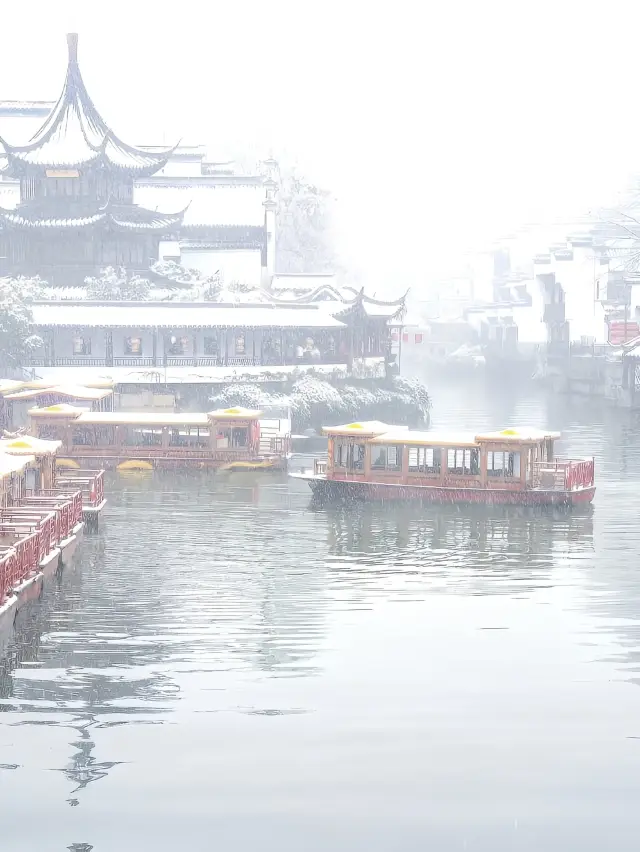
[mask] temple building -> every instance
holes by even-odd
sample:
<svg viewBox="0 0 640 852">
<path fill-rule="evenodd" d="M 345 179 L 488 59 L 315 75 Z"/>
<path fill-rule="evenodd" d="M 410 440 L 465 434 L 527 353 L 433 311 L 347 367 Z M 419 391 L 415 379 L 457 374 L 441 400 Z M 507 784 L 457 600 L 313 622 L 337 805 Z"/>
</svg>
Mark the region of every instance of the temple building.
<svg viewBox="0 0 640 852">
<path fill-rule="evenodd" d="M 119 387 L 180 386 L 181 391 L 228 381 L 272 380 L 306 370 L 346 376 L 375 377 L 394 371 L 394 335 L 403 322 L 406 297 L 386 303 L 339 284 L 333 275 L 278 275 L 275 265 L 276 162 L 264 160 L 260 174 L 239 173 L 234 163 L 208 159 L 203 146 L 181 145 L 169 149 L 124 143 L 105 123 L 88 94 L 78 64 L 76 35 L 70 34 L 67 71 L 61 95 L 55 105 L 40 101 L 0 101 L 0 275 L 38 275 L 49 283 L 48 300 L 33 305 L 34 331 L 43 343 L 31 356 L 28 379 L 62 384 L 111 383 Z M 88 301 L 84 280 L 111 265 L 151 279 L 149 302 Z M 212 279 L 221 286 L 216 290 L 198 289 Z"/>
<path fill-rule="evenodd" d="M 183 210 L 164 214 L 133 203 L 134 179 L 154 174 L 167 163 L 172 150 L 146 151 L 123 142 L 111 131 L 98 112 L 85 87 L 77 60 L 77 36 L 71 33 L 68 37 L 68 66 L 63 90 L 54 108 L 28 144 L 14 145 L 0 138 L 3 154 L 1 168 L 4 175 L 20 181 L 20 202 L 14 210 L 1 209 L 2 256 L 6 257 L 6 271 L 12 274 L 38 274 L 51 281 L 62 278 L 68 284 L 106 266 L 123 266 L 133 271 L 146 270 L 157 257 L 160 238 L 171 234 L 182 222 Z"/>
<path fill-rule="evenodd" d="M 168 149 L 152 146 L 133 146 L 122 141 L 105 123 L 88 94 L 78 64 L 76 34 L 68 35 L 68 66 L 62 94 L 55 104 L 44 101 L 0 101 L 0 275 L 39 275 L 57 288 L 73 288 L 105 266 L 121 266 L 145 276 L 156 261 L 172 260 L 206 275 L 219 274 L 224 281 L 251 287 L 264 285 L 274 270 L 275 244 L 275 188 L 267 166 L 248 175 L 233 162 L 209 159 L 204 146 L 184 144 Z"/>
</svg>

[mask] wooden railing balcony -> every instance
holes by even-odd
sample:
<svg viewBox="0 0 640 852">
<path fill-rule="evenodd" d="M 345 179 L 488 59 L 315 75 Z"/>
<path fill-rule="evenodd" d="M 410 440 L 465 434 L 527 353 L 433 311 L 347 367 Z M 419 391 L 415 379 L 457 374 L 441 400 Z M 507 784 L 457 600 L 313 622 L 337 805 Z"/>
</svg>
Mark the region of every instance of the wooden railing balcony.
<svg viewBox="0 0 640 852">
<path fill-rule="evenodd" d="M 533 489 L 571 491 L 592 487 L 594 483 L 594 459 L 573 460 L 557 458 L 552 461 L 535 463 L 533 469 Z"/>
<path fill-rule="evenodd" d="M 57 356 L 53 358 L 40 355 L 32 355 L 29 360 L 29 368 L 48 367 L 118 367 L 163 369 L 167 367 L 225 367 L 236 368 L 259 366 L 271 368 L 275 370 L 282 366 L 296 366 L 309 368 L 315 365 L 342 365 L 350 363 L 353 359 L 346 355 L 324 354 L 316 361 L 302 359 L 287 355 L 283 357 L 255 356 L 248 355 L 242 356 L 197 355 L 135 356 L 115 356 L 111 358 L 88 356 Z M 371 353 L 360 357 L 369 358 L 382 358 L 382 354 Z"/>
<path fill-rule="evenodd" d="M 108 363 L 105 358 L 100 366 L 136 367 L 148 367 L 157 366 L 152 357 L 121 356 L 111 359 L 112 363 Z"/>
</svg>

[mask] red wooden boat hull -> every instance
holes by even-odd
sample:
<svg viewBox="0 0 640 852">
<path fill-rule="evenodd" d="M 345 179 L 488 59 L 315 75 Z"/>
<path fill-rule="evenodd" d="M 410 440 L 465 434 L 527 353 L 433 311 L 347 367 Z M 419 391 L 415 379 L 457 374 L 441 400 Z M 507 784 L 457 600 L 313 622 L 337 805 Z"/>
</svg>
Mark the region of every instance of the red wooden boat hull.
<svg viewBox="0 0 640 852">
<path fill-rule="evenodd" d="M 323 502 L 378 501 L 407 501 L 412 500 L 441 504 L 511 505 L 516 506 L 560 506 L 565 507 L 584 506 L 592 502 L 595 494 L 595 486 L 585 487 L 569 491 L 559 490 L 520 490 L 418 486 L 327 479 L 319 477 L 297 475 L 307 481 L 315 498 Z"/>
</svg>

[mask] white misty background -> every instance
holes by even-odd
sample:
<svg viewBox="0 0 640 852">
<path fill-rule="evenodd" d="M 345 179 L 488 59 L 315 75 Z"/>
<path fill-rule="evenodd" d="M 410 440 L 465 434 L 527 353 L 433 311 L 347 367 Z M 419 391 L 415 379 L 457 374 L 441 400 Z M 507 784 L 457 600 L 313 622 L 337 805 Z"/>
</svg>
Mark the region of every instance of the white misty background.
<svg viewBox="0 0 640 852">
<path fill-rule="evenodd" d="M 132 143 L 205 142 L 214 155 L 283 153 L 336 197 L 341 254 L 380 293 L 421 287 L 428 274 L 446 274 L 465 250 L 478 247 L 524 223 L 575 217 L 609 200 L 630 173 L 639 171 L 636 41 L 638 13 L 631 2 L 593 6 L 579 2 L 483 3 L 365 5 L 354 2 L 303 4 L 288 2 L 228 4 L 192 3 L 184 7 L 114 0 L 107 5 L 33 0 L 28 6 L 10 5 L 3 12 L 4 43 L 0 58 L 1 98 L 57 98 L 66 62 L 64 32 L 78 30 L 80 59 L 88 87 L 107 122 Z"/>
</svg>

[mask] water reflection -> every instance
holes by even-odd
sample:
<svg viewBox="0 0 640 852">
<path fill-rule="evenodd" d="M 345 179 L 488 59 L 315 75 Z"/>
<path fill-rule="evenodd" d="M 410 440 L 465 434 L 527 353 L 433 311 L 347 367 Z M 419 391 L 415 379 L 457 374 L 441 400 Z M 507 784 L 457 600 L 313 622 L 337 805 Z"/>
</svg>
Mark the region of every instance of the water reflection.
<svg viewBox="0 0 640 852">
<path fill-rule="evenodd" d="M 113 476 L 106 525 L 84 544 L 82 565 L 50 586 L 43 598 L 22 611 L 0 670 L 0 783 L 6 779 L 2 802 L 22 826 L 2 849 L 173 849 L 185 844 L 184 824 L 230 848 L 292 850 L 421 848 L 498 850 L 548 848 L 604 848 L 596 826 L 567 841 L 567 832 L 599 810 L 638 800 L 637 731 L 640 659 L 637 499 L 635 482 L 640 475 L 640 440 L 633 428 L 547 398 L 512 399 L 482 407 L 484 396 L 472 389 L 463 401 L 447 402 L 436 407 L 435 427 L 493 427 L 516 422 L 565 428 L 565 451 L 596 453 L 599 482 L 594 512 L 538 514 L 506 507 L 463 510 L 447 507 L 355 505 L 311 512 L 309 488 L 277 475 Z M 34 788 L 47 817 L 38 823 L 24 819 Z M 640 819 L 626 815 L 614 824 L 640 829 Z M 550 812 L 559 837 L 546 834 Z M 591 803 L 576 816 L 574 801 Z M 616 837 L 615 849 L 633 849 Z M 609 795 L 602 779 L 615 782 Z"/>
<path fill-rule="evenodd" d="M 356 504 L 352 506 L 323 509 L 327 519 L 329 554 L 340 558 L 330 561 L 334 572 L 357 572 L 373 586 L 385 577 L 406 578 L 406 589 L 413 594 L 453 591 L 492 595 L 512 594 L 550 584 L 554 567 L 563 560 L 584 559 L 594 550 L 592 513 L 539 513 L 502 508 L 456 510 L 450 507 L 425 507 L 417 504 L 395 505 Z M 396 581 L 395 592 L 401 591 Z"/>
</svg>

